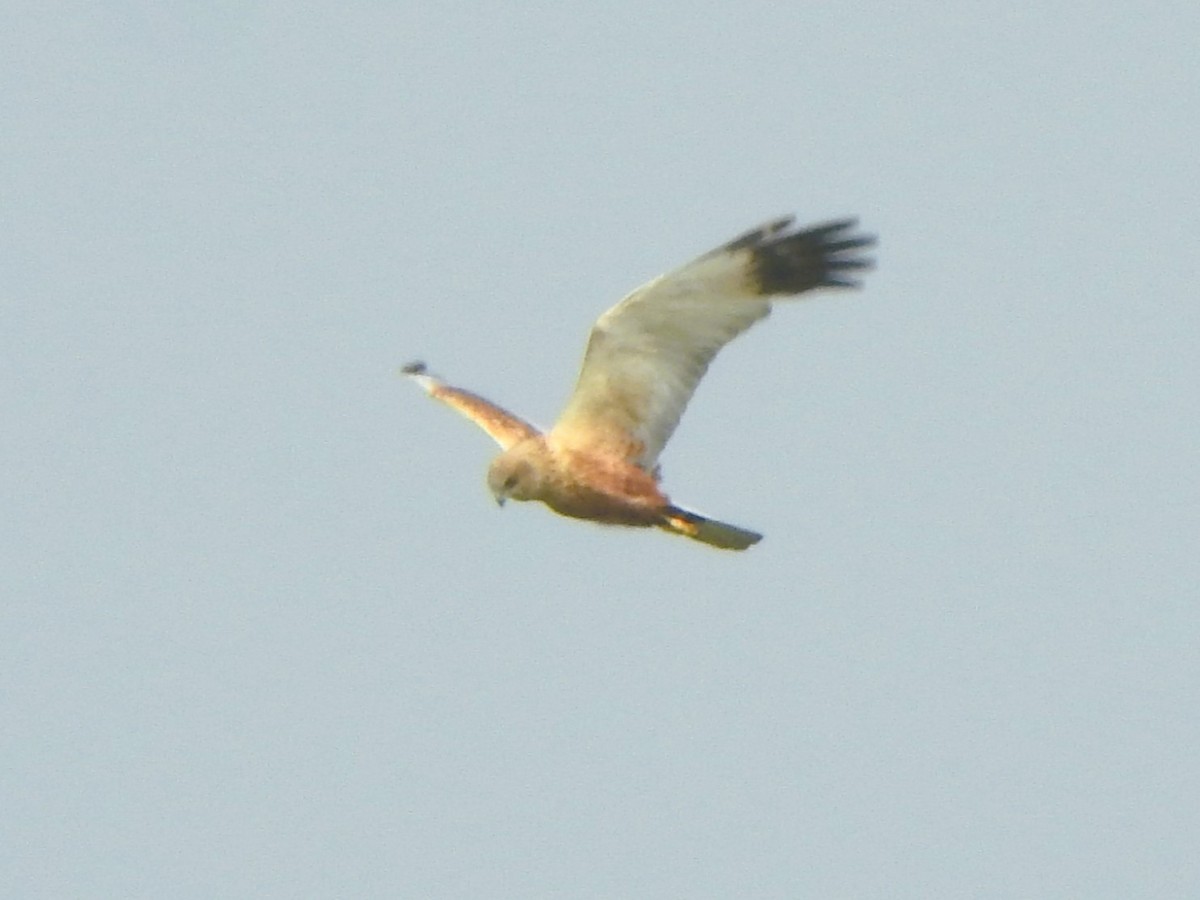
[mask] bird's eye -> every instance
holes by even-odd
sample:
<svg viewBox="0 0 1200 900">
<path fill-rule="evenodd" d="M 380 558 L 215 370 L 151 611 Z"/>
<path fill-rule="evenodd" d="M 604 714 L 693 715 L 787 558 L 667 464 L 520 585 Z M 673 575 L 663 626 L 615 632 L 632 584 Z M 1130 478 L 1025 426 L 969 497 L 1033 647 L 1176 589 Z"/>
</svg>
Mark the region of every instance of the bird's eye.
<svg viewBox="0 0 1200 900">
<path fill-rule="evenodd" d="M 508 476 L 504 482 L 504 486 L 505 490 L 510 490 L 514 488 L 518 480 L 518 474 L 514 473 Z"/>
</svg>

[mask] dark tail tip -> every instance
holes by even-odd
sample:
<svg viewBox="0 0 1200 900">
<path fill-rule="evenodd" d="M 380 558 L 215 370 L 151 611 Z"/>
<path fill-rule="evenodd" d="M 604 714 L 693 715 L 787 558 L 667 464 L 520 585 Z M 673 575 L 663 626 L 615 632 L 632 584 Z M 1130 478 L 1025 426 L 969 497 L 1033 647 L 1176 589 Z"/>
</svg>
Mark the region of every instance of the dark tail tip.
<svg viewBox="0 0 1200 900">
<path fill-rule="evenodd" d="M 744 550 L 760 541 L 764 535 L 749 530 L 707 518 L 673 506 L 666 509 L 661 526 L 664 529 L 721 549 Z"/>
</svg>

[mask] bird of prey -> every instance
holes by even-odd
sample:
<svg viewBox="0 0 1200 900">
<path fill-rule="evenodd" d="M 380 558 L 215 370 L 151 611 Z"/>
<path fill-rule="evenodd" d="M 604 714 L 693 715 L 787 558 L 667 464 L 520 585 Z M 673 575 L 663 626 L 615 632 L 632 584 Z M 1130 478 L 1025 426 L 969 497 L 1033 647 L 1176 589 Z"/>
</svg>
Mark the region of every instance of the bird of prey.
<svg viewBox="0 0 1200 900">
<path fill-rule="evenodd" d="M 699 515 L 674 504 L 660 488 L 658 458 L 713 357 L 726 343 L 769 314 L 773 300 L 794 297 L 816 289 L 858 287 L 854 274 L 873 265 L 858 252 L 874 244 L 875 238 L 855 232 L 856 220 L 844 219 L 800 229 L 790 215 L 767 223 L 634 290 L 594 322 L 575 389 L 556 424 L 546 433 L 476 394 L 443 382 L 418 361 L 403 368 L 425 391 L 482 427 L 504 450 L 490 465 L 486 481 L 496 500 L 539 501 L 561 515 L 613 525 L 660 528 L 719 548 L 742 550 L 760 541 L 761 534 Z"/>
</svg>

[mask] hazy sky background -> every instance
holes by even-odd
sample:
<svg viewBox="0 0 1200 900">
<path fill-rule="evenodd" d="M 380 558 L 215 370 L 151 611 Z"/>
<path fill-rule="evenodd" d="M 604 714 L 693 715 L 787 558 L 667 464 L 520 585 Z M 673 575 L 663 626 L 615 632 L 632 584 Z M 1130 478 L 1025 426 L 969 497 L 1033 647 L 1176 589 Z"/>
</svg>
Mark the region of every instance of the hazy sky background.
<svg viewBox="0 0 1200 900">
<path fill-rule="evenodd" d="M 17 3 L 1 33 L 0 494 L 0 895 L 12 898 L 1200 897 L 1200 272 L 1200 7 L 1196 4 L 626 3 Z M 412 357 L 536 422 L 550 424 L 569 391 L 591 321 L 630 288 L 766 219 L 793 210 L 805 221 L 856 213 L 881 242 L 867 289 L 782 308 L 719 357 L 662 461 L 675 500 L 768 535 L 740 555 L 655 533 L 599 529 L 523 504 L 496 510 L 483 484 L 492 442 L 395 374 Z"/>
</svg>

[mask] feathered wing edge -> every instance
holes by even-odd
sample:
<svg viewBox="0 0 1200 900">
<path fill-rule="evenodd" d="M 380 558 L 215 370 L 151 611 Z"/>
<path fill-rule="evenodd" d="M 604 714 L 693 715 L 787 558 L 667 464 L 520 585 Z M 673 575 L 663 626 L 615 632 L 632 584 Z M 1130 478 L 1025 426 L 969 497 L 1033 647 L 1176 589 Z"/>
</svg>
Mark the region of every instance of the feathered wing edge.
<svg viewBox="0 0 1200 900">
<path fill-rule="evenodd" d="M 528 423 L 491 402 L 469 391 L 449 385 L 429 372 L 423 362 L 412 362 L 401 368 L 401 373 L 411 378 L 432 397 L 446 404 L 474 423 L 482 429 L 505 450 L 526 438 L 538 436 L 540 431 Z"/>
</svg>

